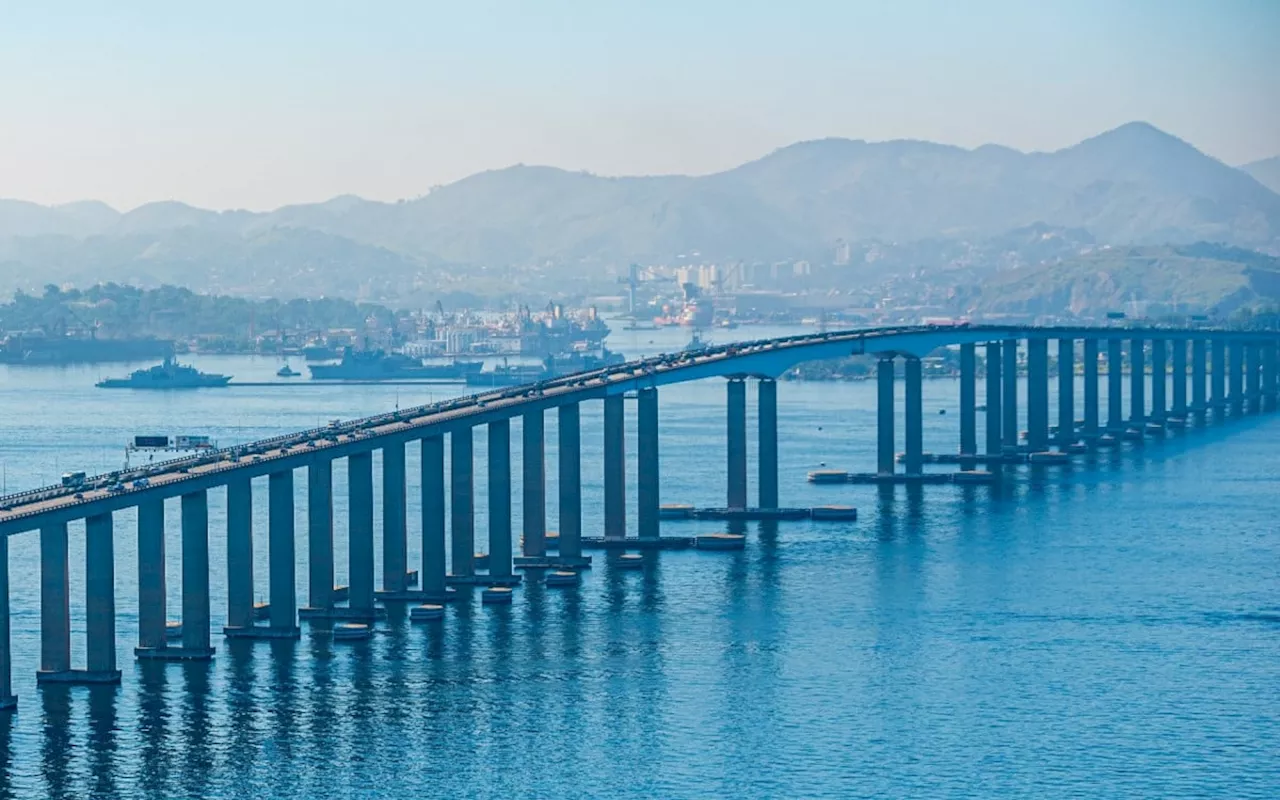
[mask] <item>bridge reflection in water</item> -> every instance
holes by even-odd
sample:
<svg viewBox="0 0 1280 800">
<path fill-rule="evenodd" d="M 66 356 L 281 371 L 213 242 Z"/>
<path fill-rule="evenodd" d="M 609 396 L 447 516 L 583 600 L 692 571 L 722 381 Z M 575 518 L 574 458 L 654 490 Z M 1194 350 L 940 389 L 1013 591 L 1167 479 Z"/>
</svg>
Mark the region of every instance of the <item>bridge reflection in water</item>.
<svg viewBox="0 0 1280 800">
<path fill-rule="evenodd" d="M 403 615 L 403 601 L 448 602 L 456 585 L 515 586 L 548 568 L 574 569 L 590 563 L 583 546 L 660 547 L 659 390 L 662 385 L 714 377 L 727 378 L 726 510 L 748 511 L 747 381 L 757 387 L 757 514 L 778 510 L 777 378 L 798 362 L 860 354 L 877 356 L 877 469 L 858 477 L 881 484 L 930 482 L 923 445 L 922 358 L 940 347 L 959 347 L 959 445 L 954 457 L 961 475 L 998 481 L 1003 464 L 1026 461 L 1050 463 L 1180 428 L 1277 409 L 1277 334 L 1199 329 L 1117 328 L 917 327 L 840 332 L 735 344 L 639 361 L 533 385 L 466 397 L 90 479 L 83 487 L 47 487 L 0 499 L 0 705 L 15 708 L 10 669 L 8 535 L 40 531 L 40 683 L 114 683 L 120 680 L 115 641 L 114 512 L 137 508 L 138 659 L 203 661 L 212 657 L 208 491 L 226 490 L 227 639 L 297 639 L 300 617 L 319 621 L 352 620 L 372 626 L 388 607 Z M 583 536 L 580 403 L 604 402 L 604 535 L 600 543 Z M 72 669 L 68 522 L 85 520 L 86 669 Z M 165 519 L 165 499 L 179 498 L 181 530 L 181 636 L 172 641 L 167 630 Z M 253 596 L 253 478 L 267 477 L 268 604 L 257 609 Z M 473 439 L 478 426 L 487 432 L 489 551 L 484 569 L 476 567 Z M 407 547 L 406 448 L 420 447 L 422 560 L 413 586 Z M 346 458 L 349 587 L 335 588 L 333 461 Z M 556 547 L 547 531 L 544 414 L 557 413 L 559 515 Z M 307 606 L 296 606 L 294 473 L 306 469 Z M 638 538 L 626 538 L 626 407 L 625 398 L 635 398 Z M 522 421 L 522 555 L 512 552 L 511 419 Z M 375 587 L 374 450 L 381 450 L 382 586 Z M 905 451 L 896 454 L 895 394 L 899 360 L 905 387 Z M 1050 424 L 1051 343 L 1057 361 L 1057 425 Z M 979 380 L 984 382 L 986 442 L 977 443 Z M 1106 363 L 1107 408 L 1099 407 L 1100 363 Z M 1026 405 L 1025 443 L 1018 427 L 1020 398 Z M 1125 371 L 1130 381 L 1128 414 L 1121 405 Z M 1026 397 L 1017 396 L 1019 371 L 1026 375 Z M 1076 376 L 1082 376 L 1082 398 L 1075 397 Z"/>
</svg>

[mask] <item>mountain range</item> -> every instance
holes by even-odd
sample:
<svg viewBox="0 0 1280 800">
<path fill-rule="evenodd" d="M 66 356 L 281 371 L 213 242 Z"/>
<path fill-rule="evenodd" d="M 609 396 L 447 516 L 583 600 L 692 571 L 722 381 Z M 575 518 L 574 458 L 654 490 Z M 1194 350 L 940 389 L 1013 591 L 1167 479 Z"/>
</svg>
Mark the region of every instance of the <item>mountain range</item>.
<svg viewBox="0 0 1280 800">
<path fill-rule="evenodd" d="M 1100 243 L 1120 245 L 1186 244 L 1204 240 L 1280 254 L 1280 157 L 1234 169 L 1147 123 L 1130 123 L 1056 152 L 1026 153 L 993 144 L 971 149 L 924 142 L 827 139 L 794 144 L 725 172 L 702 176 L 607 177 L 540 166 L 519 165 L 473 175 L 413 200 L 385 203 L 347 196 L 265 212 L 204 210 L 176 202 L 156 202 L 122 213 L 94 200 L 52 207 L 0 199 L 0 289 L 46 282 L 116 280 L 146 285 L 167 282 L 220 291 L 265 291 L 289 285 L 297 292 L 357 293 L 378 298 L 408 285 L 431 285 L 443 269 L 456 276 L 473 268 L 553 264 L 585 271 L 632 262 L 668 263 L 687 253 L 704 260 L 829 259 L 839 241 L 981 240 L 1037 224 L 1081 230 Z"/>
</svg>

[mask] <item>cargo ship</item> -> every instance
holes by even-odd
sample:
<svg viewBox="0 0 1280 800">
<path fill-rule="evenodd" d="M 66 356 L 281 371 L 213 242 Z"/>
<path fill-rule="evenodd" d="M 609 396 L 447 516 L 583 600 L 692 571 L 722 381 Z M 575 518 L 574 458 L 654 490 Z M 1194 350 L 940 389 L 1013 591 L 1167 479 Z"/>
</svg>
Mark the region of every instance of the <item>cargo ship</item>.
<svg viewBox="0 0 1280 800">
<path fill-rule="evenodd" d="M 95 385 L 99 388 L 166 389 L 178 389 L 224 387 L 230 382 L 231 376 L 201 372 L 191 366 L 179 364 L 169 357 L 162 364 L 132 372 L 127 378 L 111 378 L 100 381 Z"/>
<path fill-rule="evenodd" d="M 625 359 L 622 355 L 603 348 L 600 354 L 578 353 L 549 357 L 543 360 L 541 364 L 529 365 L 503 365 L 487 371 L 480 371 L 466 376 L 467 386 L 488 387 L 514 386 L 547 380 L 579 372 L 589 371 L 622 363 Z"/>
<path fill-rule="evenodd" d="M 341 362 L 334 364 L 316 364 L 307 366 L 312 380 L 464 380 L 467 376 L 483 369 L 483 361 L 456 361 L 446 364 L 424 364 L 421 360 L 397 353 L 387 353 L 381 350 L 357 351 L 349 347 L 344 349 Z"/>
<path fill-rule="evenodd" d="M 97 363 L 151 360 L 156 358 L 167 359 L 174 355 L 173 341 L 153 338 L 107 338 L 64 336 L 49 336 L 39 331 L 12 334 L 0 340 L 0 363 L 31 365 L 53 365 L 79 363 Z"/>
</svg>

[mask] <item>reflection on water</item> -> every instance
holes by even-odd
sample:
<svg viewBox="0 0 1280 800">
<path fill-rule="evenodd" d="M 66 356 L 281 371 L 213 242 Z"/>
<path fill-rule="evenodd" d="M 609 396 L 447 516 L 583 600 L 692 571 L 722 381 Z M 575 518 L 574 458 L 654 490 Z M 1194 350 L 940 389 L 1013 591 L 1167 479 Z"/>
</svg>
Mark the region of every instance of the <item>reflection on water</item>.
<svg viewBox="0 0 1280 800">
<path fill-rule="evenodd" d="M 1273 476 L 1280 473 L 1280 420 L 1259 419 L 1090 455 L 1069 469 L 1003 468 L 1011 479 L 994 486 L 812 487 L 803 475 L 820 464 L 864 470 L 874 463 L 872 386 L 781 387 L 782 494 L 787 504 L 856 503 L 857 523 L 768 523 L 728 526 L 747 535 L 746 550 L 647 552 L 639 569 L 623 569 L 615 554 L 599 552 L 579 587 L 549 588 L 531 578 L 509 607 L 482 607 L 478 590 L 461 588 L 442 622 L 410 623 L 404 606 L 392 606 L 369 642 L 334 642 L 323 625 L 305 626 L 302 641 L 220 641 L 212 664 L 134 663 L 127 648 L 136 633 L 136 583 L 128 525 L 121 524 L 117 567 L 123 685 L 118 688 L 34 687 L 39 642 L 33 546 L 13 540 L 15 680 L 22 708 L 0 722 L 0 797 L 404 797 L 408 796 L 757 797 L 960 795 L 1070 797 L 1085 784 L 1100 796 L 1275 796 L 1274 757 L 1280 713 L 1266 702 L 1280 682 L 1280 644 L 1256 619 L 1274 611 L 1280 549 Z M 723 503 L 723 386 L 710 383 L 663 390 L 663 500 L 710 505 Z M 588 528 L 600 519 L 599 409 L 583 411 L 583 511 Z M 950 418 L 927 413 L 926 447 L 955 449 Z M 928 383 L 926 406 L 954 404 L 954 385 Z M 556 527 L 555 452 L 548 454 L 549 525 Z M 669 524 L 678 536 L 714 532 L 714 523 Z M 483 470 L 477 470 L 477 509 L 485 509 Z M 630 453 L 628 499 L 634 512 L 634 456 Z M 416 558 L 418 515 L 412 510 L 410 540 Z M 345 545 L 339 542 L 339 583 L 345 578 Z"/>
</svg>

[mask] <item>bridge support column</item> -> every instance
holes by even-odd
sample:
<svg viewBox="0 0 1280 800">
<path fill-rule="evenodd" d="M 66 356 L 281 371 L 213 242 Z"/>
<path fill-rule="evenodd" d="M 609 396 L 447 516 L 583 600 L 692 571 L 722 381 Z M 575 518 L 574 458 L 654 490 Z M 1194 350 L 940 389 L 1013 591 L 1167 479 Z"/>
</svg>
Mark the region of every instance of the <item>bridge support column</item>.
<svg viewBox="0 0 1280 800">
<path fill-rule="evenodd" d="M 625 410 L 623 394 L 607 396 L 604 400 L 604 535 L 606 539 L 622 539 L 626 537 L 626 513 L 625 490 L 626 463 L 625 446 Z"/>
<path fill-rule="evenodd" d="M 559 514 L 560 518 L 559 561 L 570 563 L 581 559 L 581 457 L 580 434 L 580 408 L 577 402 L 558 407 Z"/>
<path fill-rule="evenodd" d="M 56 678 L 70 671 L 70 630 L 68 540 L 67 523 L 50 523 L 40 529 L 41 580 L 41 664 L 37 679 Z"/>
<path fill-rule="evenodd" d="M 1002 369 L 1001 346 L 1000 342 L 988 342 L 984 345 L 986 350 L 985 371 L 986 431 L 986 455 L 991 456 L 1002 454 Z"/>
<path fill-rule="evenodd" d="M 406 462 L 405 445 L 402 441 L 387 443 L 382 448 L 382 467 L 383 471 L 382 490 L 382 542 L 383 568 L 382 585 L 383 591 L 393 595 L 402 595 L 407 589 L 408 566 L 407 559 L 406 500 Z"/>
<path fill-rule="evenodd" d="M 1203 413 L 1208 407 L 1206 396 L 1206 342 L 1202 339 L 1194 339 L 1191 343 L 1192 366 L 1191 373 L 1191 401 L 1190 410 L 1197 413 Z"/>
<path fill-rule="evenodd" d="M 167 603 L 164 510 L 163 499 L 145 499 L 138 505 L 137 516 L 138 602 L 138 650 L 143 651 L 153 651 L 166 647 L 166 629 Z"/>
<path fill-rule="evenodd" d="M 1211 343 L 1211 349 L 1210 380 L 1212 389 L 1211 394 L 1211 406 L 1220 416 L 1227 407 L 1227 393 L 1226 389 L 1228 369 L 1225 342 L 1220 339 L 1214 339 Z"/>
<path fill-rule="evenodd" d="M 923 421 L 922 398 L 922 364 L 919 358 L 909 356 L 904 363 L 905 385 L 905 447 L 906 451 L 905 470 L 907 475 L 923 475 Z"/>
<path fill-rule="evenodd" d="M 116 663 L 114 576 L 114 540 L 113 521 L 111 511 L 86 518 L 85 554 L 86 558 L 86 626 L 87 630 L 86 671 L 83 678 L 86 682 L 103 683 L 118 683 L 122 677 Z"/>
<path fill-rule="evenodd" d="M 438 435 L 421 439 L 421 459 L 422 567 L 420 586 L 425 597 L 430 600 L 444 599 L 446 592 L 446 535 L 444 467 L 444 438 Z"/>
<path fill-rule="evenodd" d="M 1277 393 L 1280 389 L 1277 373 L 1278 346 L 1276 341 L 1272 340 L 1264 346 L 1262 367 L 1263 371 L 1263 410 L 1268 412 L 1275 411 L 1277 407 Z"/>
<path fill-rule="evenodd" d="M 1246 356 L 1245 360 L 1246 374 L 1246 393 L 1249 413 L 1257 413 L 1261 412 L 1262 382 L 1261 348 L 1258 342 L 1248 342 L 1245 348 Z"/>
<path fill-rule="evenodd" d="M 759 508 L 776 509 L 779 503 L 778 480 L 777 396 L 777 383 L 772 379 L 761 378 L 757 383 L 758 459 L 758 482 Z"/>
<path fill-rule="evenodd" d="M 960 399 L 960 450 L 962 470 L 972 470 L 975 465 L 973 459 L 964 457 L 975 455 L 977 451 L 976 428 L 976 345 L 972 343 L 960 344 L 960 385 L 959 389 Z"/>
<path fill-rule="evenodd" d="M 212 657 L 213 651 L 210 642 L 209 542 L 208 535 L 208 507 L 207 490 L 181 495 L 182 553 L 182 649 L 188 657 Z"/>
<path fill-rule="evenodd" d="M 1008 453 L 1017 453 L 1020 444 L 1019 435 L 1018 390 L 1018 363 L 1017 354 L 1018 340 L 1010 339 L 1005 341 L 1002 347 L 1004 391 L 1002 409 L 1004 417 L 1002 427 L 1004 451 Z"/>
<path fill-rule="evenodd" d="M 488 494 L 489 522 L 489 575 L 496 578 L 510 578 L 513 572 L 512 520 L 510 446 L 510 420 L 504 419 L 488 423 Z"/>
<path fill-rule="evenodd" d="M 450 435 L 451 477 L 451 576 L 468 578 L 474 575 L 474 551 L 473 432 L 470 426 L 462 429 L 452 431 Z"/>
<path fill-rule="evenodd" d="M 1028 449 L 1032 452 L 1044 451 L 1049 446 L 1049 427 L 1048 418 L 1049 410 L 1048 387 L 1048 341 L 1044 339 L 1029 339 L 1027 345 L 1028 419 Z"/>
<path fill-rule="evenodd" d="M 1172 416 L 1185 420 L 1187 413 L 1187 340 L 1179 339 L 1170 341 L 1172 370 Z"/>
<path fill-rule="evenodd" d="M 522 464 L 523 538 L 522 552 L 525 557 L 542 557 L 546 556 L 545 463 L 545 424 L 544 411 L 540 409 L 524 414 L 522 418 Z"/>
<path fill-rule="evenodd" d="M 1167 417 L 1167 387 L 1168 383 L 1167 374 L 1166 341 L 1158 338 L 1151 341 L 1151 387 L 1152 405 L 1150 417 L 1151 421 L 1163 425 Z"/>
<path fill-rule="evenodd" d="M 747 504 L 747 488 L 746 393 L 746 382 L 741 376 L 728 379 L 727 388 L 727 498 L 726 506 L 730 508 L 743 509 Z"/>
<path fill-rule="evenodd" d="M 1083 361 L 1082 366 L 1084 390 L 1084 418 L 1083 439 L 1091 445 L 1099 437 L 1099 378 L 1098 371 L 1099 343 L 1096 338 L 1090 337 L 1083 340 Z"/>
<path fill-rule="evenodd" d="M 1232 341 L 1229 345 L 1228 401 L 1230 406 L 1230 412 L 1233 417 L 1242 415 L 1244 406 L 1244 350 L 1243 343 L 1238 341 Z"/>
<path fill-rule="evenodd" d="M 1073 339 L 1058 339 L 1058 443 L 1060 450 L 1064 451 L 1077 440 L 1075 422 L 1074 377 L 1075 376 L 1074 359 L 1075 343 Z"/>
<path fill-rule="evenodd" d="M 270 473 L 268 481 L 269 624 L 274 636 L 298 637 L 300 633 L 297 625 L 294 486 L 293 469 Z"/>
<path fill-rule="evenodd" d="M 233 629 L 250 628 L 254 623 L 254 598 L 252 512 L 252 495 L 251 482 L 248 477 L 233 474 L 227 485 L 227 627 Z"/>
<path fill-rule="evenodd" d="M 9 557 L 8 536 L 0 536 L 0 711 L 17 709 L 17 698 L 12 691 L 12 665 L 10 624 Z"/>
<path fill-rule="evenodd" d="M 877 363 L 877 389 L 878 393 L 877 412 L 877 473 L 882 476 L 892 476 L 895 472 L 895 440 L 894 430 L 895 414 L 894 391 L 894 357 L 880 357 Z"/>
<path fill-rule="evenodd" d="M 348 615 L 371 619 L 375 616 L 373 493 L 373 463 L 372 452 L 366 451 L 348 455 Z"/>
<path fill-rule="evenodd" d="M 330 616 L 333 608 L 333 590 L 335 581 L 332 491 L 332 461 L 318 456 L 308 467 L 308 587 L 309 611 L 318 616 Z"/>
<path fill-rule="evenodd" d="M 1146 378 L 1144 344 L 1144 339 L 1133 339 L 1130 343 L 1130 426 L 1142 430 L 1146 420 L 1145 388 Z"/>
<path fill-rule="evenodd" d="M 638 511 L 638 534 L 640 538 L 655 539 L 660 536 L 659 515 L 660 490 L 658 406 L 658 392 L 656 388 L 643 388 L 637 392 L 637 460 L 638 464 L 637 489 Z"/>
<path fill-rule="evenodd" d="M 1122 434 L 1126 426 L 1123 416 L 1122 396 L 1123 392 L 1123 365 L 1122 340 L 1118 338 L 1109 338 L 1108 343 L 1108 414 L 1107 425 L 1108 431 L 1114 435 Z"/>
</svg>

